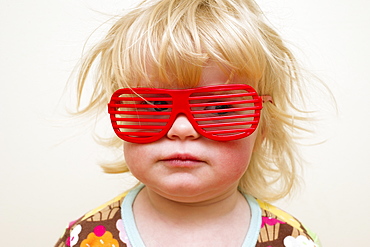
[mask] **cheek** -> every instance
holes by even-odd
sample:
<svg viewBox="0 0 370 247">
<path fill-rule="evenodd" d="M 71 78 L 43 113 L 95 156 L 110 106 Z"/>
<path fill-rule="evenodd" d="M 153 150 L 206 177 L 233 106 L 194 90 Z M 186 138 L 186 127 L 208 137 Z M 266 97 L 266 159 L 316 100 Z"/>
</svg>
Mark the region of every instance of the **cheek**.
<svg viewBox="0 0 370 247">
<path fill-rule="evenodd" d="M 236 141 L 228 143 L 228 144 L 225 148 L 225 149 L 220 152 L 220 156 L 219 158 L 225 162 L 225 165 L 229 165 L 230 166 L 228 170 L 233 169 L 233 172 L 238 173 L 244 173 L 248 167 L 253 152 L 255 140 L 255 135 L 252 135 L 252 136 Z"/>
<path fill-rule="evenodd" d="M 146 171 L 147 171 L 146 167 L 148 167 L 148 162 L 147 158 L 150 158 L 149 154 L 145 145 L 130 143 L 124 143 L 123 148 L 124 156 L 126 164 L 132 175 L 141 181 L 145 181 L 145 176 L 147 175 Z"/>
<path fill-rule="evenodd" d="M 148 152 L 146 146 L 141 144 L 137 144 L 125 142 L 123 146 L 124 157 L 127 165 L 132 172 L 134 167 L 139 167 L 141 163 L 145 161 L 144 159 L 140 158 L 141 157 L 148 157 Z"/>
<path fill-rule="evenodd" d="M 125 142 L 123 146 L 123 151 L 125 160 L 127 165 L 130 166 L 128 165 L 132 162 L 132 158 L 134 157 L 135 148 L 132 148 L 132 144 L 131 146 L 130 143 Z"/>
<path fill-rule="evenodd" d="M 145 179 L 152 174 L 154 168 L 153 164 L 156 162 L 158 155 L 158 147 L 155 143 L 145 144 L 137 144 L 133 143 L 125 142 L 123 146 L 124 157 L 126 164 L 130 171 L 136 178 L 140 180 Z"/>
<path fill-rule="evenodd" d="M 236 173 L 239 173 L 244 174 L 247 169 L 248 168 L 251 157 L 252 151 L 247 146 L 246 148 L 239 150 L 234 150 L 231 161 L 234 165 L 234 169 Z"/>
</svg>

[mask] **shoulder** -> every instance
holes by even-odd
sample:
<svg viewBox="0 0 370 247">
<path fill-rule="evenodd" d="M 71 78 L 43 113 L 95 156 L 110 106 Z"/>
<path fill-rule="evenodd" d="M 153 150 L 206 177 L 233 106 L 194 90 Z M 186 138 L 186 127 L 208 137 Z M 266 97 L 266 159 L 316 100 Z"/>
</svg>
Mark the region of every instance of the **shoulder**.
<svg viewBox="0 0 370 247">
<path fill-rule="evenodd" d="M 121 218 L 121 204 L 127 193 L 123 193 L 110 201 L 89 212 L 77 220 L 70 223 L 62 236 L 55 245 L 55 247 L 75 246 L 125 246 L 121 239 L 123 237 L 121 233 L 123 225 Z"/>
<path fill-rule="evenodd" d="M 321 246 L 319 242 L 318 237 L 306 227 L 297 219 L 291 215 L 280 209 L 268 203 L 258 200 L 257 200 L 262 212 L 262 222 L 259 237 L 256 247 L 273 246 L 296 247 L 304 246 L 307 247 L 319 247 Z"/>
</svg>

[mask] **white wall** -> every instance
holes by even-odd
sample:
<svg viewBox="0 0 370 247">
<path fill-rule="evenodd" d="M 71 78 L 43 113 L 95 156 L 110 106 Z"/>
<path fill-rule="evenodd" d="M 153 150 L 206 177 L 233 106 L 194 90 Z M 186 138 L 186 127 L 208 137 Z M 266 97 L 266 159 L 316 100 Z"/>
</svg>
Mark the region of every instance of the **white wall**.
<svg viewBox="0 0 370 247">
<path fill-rule="evenodd" d="M 81 53 L 85 41 L 93 30 L 108 18 L 95 10 L 111 14 L 117 13 L 128 1 L 104 0 L 25 1 L 0 0 L 0 169 L 0 224 L 1 246 L 52 246 L 68 222 L 123 191 L 129 184 L 123 176 L 107 175 L 101 173 L 96 161 L 104 156 L 102 149 L 95 144 L 90 136 L 91 128 L 75 124 L 75 120 L 68 120 L 62 110 L 67 99 L 62 97 L 66 82 Z M 286 0 L 282 1 L 268 0 L 261 3 L 271 20 L 287 39 L 304 51 L 305 56 L 297 49 L 299 55 L 309 68 L 327 83 L 335 94 L 340 112 L 336 118 L 332 113 L 321 126 L 320 139 L 328 139 L 323 145 L 304 148 L 304 152 L 310 163 L 306 168 L 306 186 L 292 199 L 282 201 L 278 204 L 299 218 L 319 234 L 325 246 L 361 246 L 369 242 L 365 239 L 370 229 L 367 213 L 369 207 L 370 169 L 368 158 L 370 132 L 369 105 L 370 78 L 369 74 L 370 40 L 370 2 L 358 0 L 316 0 L 306 1 Z M 104 26 L 93 38 L 100 37 Z"/>
</svg>

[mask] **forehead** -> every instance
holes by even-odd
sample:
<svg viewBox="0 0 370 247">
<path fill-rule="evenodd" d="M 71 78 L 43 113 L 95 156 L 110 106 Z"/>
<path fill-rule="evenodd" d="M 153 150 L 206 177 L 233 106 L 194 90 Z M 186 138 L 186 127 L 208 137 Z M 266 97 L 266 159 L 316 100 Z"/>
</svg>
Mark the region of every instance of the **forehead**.
<svg viewBox="0 0 370 247">
<path fill-rule="evenodd" d="M 154 66 L 148 65 L 146 66 L 147 70 L 147 77 L 139 79 L 140 81 L 136 87 L 147 87 L 158 88 L 177 89 L 181 89 L 199 87 L 216 85 L 227 84 L 250 84 L 250 81 L 246 75 L 238 75 L 232 72 L 232 70 L 213 61 L 209 60 L 204 65 L 192 70 L 188 69 L 188 73 L 183 73 L 187 76 L 180 79 L 176 75 L 172 74 L 172 77 L 165 78 L 161 77 L 159 69 Z M 187 69 L 183 67 L 184 71 Z"/>
<path fill-rule="evenodd" d="M 198 86 L 207 86 L 225 84 L 249 84 L 249 82 L 247 76 L 243 75 L 237 75 L 230 69 L 225 66 L 221 66 L 214 62 L 209 62 L 203 67 L 201 75 Z"/>
</svg>

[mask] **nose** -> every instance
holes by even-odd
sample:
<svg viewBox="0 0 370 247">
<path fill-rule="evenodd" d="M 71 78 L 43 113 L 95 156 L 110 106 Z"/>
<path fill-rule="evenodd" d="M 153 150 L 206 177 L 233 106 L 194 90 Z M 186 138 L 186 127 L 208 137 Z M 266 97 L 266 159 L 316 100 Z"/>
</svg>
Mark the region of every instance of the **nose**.
<svg viewBox="0 0 370 247">
<path fill-rule="evenodd" d="M 170 129 L 167 134 L 168 139 L 177 140 L 175 139 L 184 140 L 188 139 L 190 140 L 194 140 L 200 137 L 200 135 L 194 128 L 188 119 L 184 114 L 179 114 L 181 115 L 178 115 Z"/>
</svg>

